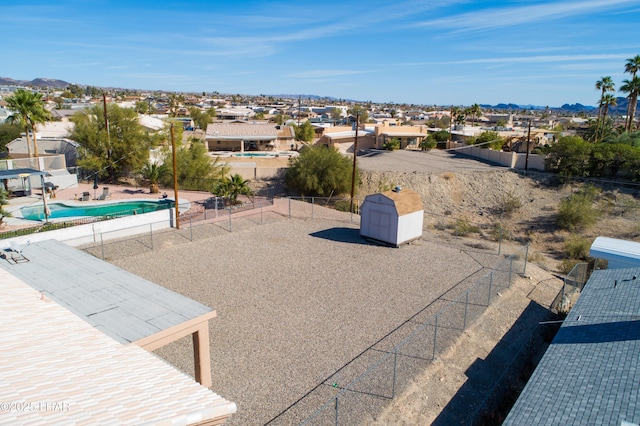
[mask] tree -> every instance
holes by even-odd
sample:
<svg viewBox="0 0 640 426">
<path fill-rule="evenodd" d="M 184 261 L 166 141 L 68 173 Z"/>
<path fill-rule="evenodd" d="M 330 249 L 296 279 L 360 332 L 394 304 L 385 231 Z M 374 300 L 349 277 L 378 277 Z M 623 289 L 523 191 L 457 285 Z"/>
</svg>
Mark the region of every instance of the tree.
<svg viewBox="0 0 640 426">
<path fill-rule="evenodd" d="M 392 138 L 387 140 L 383 143 L 382 149 L 392 151 L 399 149 L 401 145 L 401 143 L 400 139 L 396 138 Z"/>
<path fill-rule="evenodd" d="M 14 115 L 9 118 L 9 123 L 20 124 L 25 130 L 27 141 L 29 157 L 33 156 L 38 157 L 36 129 L 37 124 L 46 122 L 50 117 L 49 112 L 45 109 L 41 94 L 22 89 L 17 89 L 14 94 L 6 99 L 9 109 L 14 111 Z M 30 138 L 29 133 L 30 128 L 33 133 L 33 155 L 32 155 Z"/>
<path fill-rule="evenodd" d="M 211 191 L 216 184 L 225 177 L 229 170 L 228 166 L 217 158 L 213 162 L 207 154 L 207 149 L 204 143 L 196 139 L 197 140 L 191 140 L 189 146 L 181 146 L 176 149 L 176 158 L 177 178 L 179 187 L 183 189 L 196 190 Z M 169 172 L 161 177 L 160 182 L 167 186 L 173 186 L 173 173 L 171 169 Z M 167 150 L 164 159 L 164 164 L 172 164 L 173 158 L 171 151 Z"/>
<path fill-rule="evenodd" d="M 590 152 L 591 154 L 590 144 L 586 143 L 583 139 L 577 136 L 566 136 L 561 138 L 554 144 L 550 148 L 549 153 L 545 161 L 548 169 L 552 171 L 557 171 L 560 175 L 568 178 L 574 176 L 588 176 Z"/>
<path fill-rule="evenodd" d="M 246 195 L 248 196 L 253 194 L 253 192 L 248 185 L 250 181 L 248 180 L 244 180 L 240 174 L 234 174 L 229 178 L 225 178 L 220 182 L 215 187 L 211 192 L 215 195 L 225 198 L 228 204 L 233 205 L 238 204 L 237 199 L 239 195 Z"/>
<path fill-rule="evenodd" d="M 158 184 L 163 177 L 168 173 L 168 170 L 164 164 L 160 165 L 149 161 L 147 161 L 144 165 L 140 171 L 143 178 L 149 182 L 150 188 L 150 194 L 159 193 L 159 188 Z"/>
<path fill-rule="evenodd" d="M 638 98 L 640 91 L 640 77 L 635 75 L 630 79 L 623 80 L 622 85 L 620 88 L 620 91 L 628 94 L 627 98 L 629 99 L 628 113 L 626 122 L 625 123 L 625 131 L 630 132 L 632 131 L 633 123 L 635 117 L 636 109 Z"/>
<path fill-rule="evenodd" d="M 330 148 L 315 146 L 304 147 L 299 156 L 291 158 L 285 176 L 285 183 L 290 189 L 298 191 L 304 195 L 313 196 L 329 196 L 349 193 L 351 188 L 352 166 L 352 161 L 335 150 Z M 356 169 L 356 182 L 359 178 Z"/>
<path fill-rule="evenodd" d="M 134 108 L 137 113 L 142 114 L 148 114 L 150 110 L 150 106 L 148 102 L 146 101 L 137 101 Z"/>
<path fill-rule="evenodd" d="M 420 144 L 420 147 L 422 151 L 429 151 L 437 146 L 437 142 L 433 134 L 429 134 Z"/>
<path fill-rule="evenodd" d="M 299 126 L 295 125 L 294 126 L 295 139 L 298 141 L 302 141 L 309 142 L 313 141 L 315 135 L 315 131 L 312 125 L 308 120 Z"/>
<path fill-rule="evenodd" d="M 105 117 L 102 105 L 96 105 L 91 108 L 76 114 L 72 117 L 75 127 L 70 137 L 79 143 L 79 158 L 78 163 L 81 167 L 98 172 L 101 178 L 108 178 L 110 182 L 114 183 L 121 177 L 135 171 L 139 171 L 147 160 L 149 155 L 149 148 L 153 146 L 151 138 L 139 123 L 137 113 L 131 108 L 121 108 L 114 103 L 107 106 L 109 127 L 108 132 L 105 123 Z"/>
<path fill-rule="evenodd" d="M 18 138 L 20 138 L 21 134 L 21 128 L 19 125 L 8 123 L 0 124 L 0 152 L 5 151 L 8 143 Z"/>
<path fill-rule="evenodd" d="M 342 116 L 343 110 L 339 108 L 335 107 L 332 107 L 329 113 L 330 117 L 335 120 L 342 118 Z"/>
<path fill-rule="evenodd" d="M 4 189 L 0 188 L 0 224 L 2 224 L 4 218 L 11 217 L 12 217 L 11 213 L 3 208 L 5 207 L 4 206 L 8 204 L 8 192 Z"/>
<path fill-rule="evenodd" d="M 473 119 L 472 123 L 474 127 L 476 124 L 476 119 L 481 117 L 482 115 L 482 110 L 479 104 L 475 103 L 469 108 L 469 112 Z"/>
<path fill-rule="evenodd" d="M 472 144 L 479 145 L 483 148 L 491 148 L 495 150 L 500 150 L 504 146 L 505 140 L 500 136 L 498 132 L 492 131 L 483 131 L 479 136 L 472 140 Z"/>
<path fill-rule="evenodd" d="M 354 106 L 348 110 L 348 113 L 354 117 L 358 116 L 358 122 L 360 123 L 364 123 L 368 122 L 369 118 L 367 110 L 363 107 L 359 105 Z"/>
<path fill-rule="evenodd" d="M 601 120 L 600 126 L 604 126 L 604 117 L 607 115 L 604 111 L 604 100 L 607 92 L 613 92 L 615 89 L 615 85 L 610 75 L 602 78 L 596 82 L 595 87 L 597 90 L 601 90 L 601 95 L 599 103 L 600 108 L 599 110 L 598 117 L 599 123 Z M 598 142 L 598 127 L 596 127 L 595 141 Z"/>
</svg>

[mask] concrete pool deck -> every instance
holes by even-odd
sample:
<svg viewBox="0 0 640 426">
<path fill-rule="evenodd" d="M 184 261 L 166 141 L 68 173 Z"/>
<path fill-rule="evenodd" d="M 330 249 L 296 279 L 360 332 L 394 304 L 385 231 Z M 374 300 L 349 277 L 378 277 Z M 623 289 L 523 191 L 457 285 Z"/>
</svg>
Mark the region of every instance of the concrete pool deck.
<svg viewBox="0 0 640 426">
<path fill-rule="evenodd" d="M 103 201 L 95 199 L 103 194 L 103 188 L 109 188 L 109 197 L 104 200 L 106 202 L 116 200 L 139 199 L 158 200 L 162 198 L 162 194 L 166 192 L 168 198 L 174 199 L 174 194 L 173 190 L 161 190 L 159 194 L 151 194 L 148 187 L 138 187 L 123 185 L 116 185 L 104 184 L 100 185 L 98 189 L 93 190 L 93 184 L 85 183 L 79 183 L 76 187 L 61 189 L 55 191 L 55 198 L 51 198 L 50 201 L 78 201 L 82 196 L 83 192 L 89 192 L 91 203 L 101 203 Z M 22 206 L 41 204 L 42 202 L 41 192 L 37 188 L 32 196 L 14 198 L 10 199 L 8 205 L 4 208 L 11 213 L 18 211 Z M 0 230 L 5 231 L 33 226 L 35 221 L 28 221 L 18 217 L 8 217 L 3 220 L 4 223 Z M 199 191 L 181 191 L 177 192 L 179 200 L 186 200 L 191 202 L 203 200 L 212 196 L 211 192 Z"/>
</svg>

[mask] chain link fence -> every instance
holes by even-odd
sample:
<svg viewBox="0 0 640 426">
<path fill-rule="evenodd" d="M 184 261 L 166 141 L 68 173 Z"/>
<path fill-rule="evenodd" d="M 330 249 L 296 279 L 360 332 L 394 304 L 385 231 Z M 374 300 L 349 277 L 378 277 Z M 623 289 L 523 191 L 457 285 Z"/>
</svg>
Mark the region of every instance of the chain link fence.
<svg viewBox="0 0 640 426">
<path fill-rule="evenodd" d="M 528 246 L 524 246 L 489 270 L 459 296 L 449 301 L 434 315 L 423 321 L 408 321 L 359 355 L 354 360 L 325 380 L 269 422 L 270 425 L 288 425 L 293 424 L 314 425 L 367 424 L 375 421 L 395 396 L 409 387 L 426 367 L 451 346 L 462 333 L 482 315 L 500 293 L 506 291 L 514 281 L 514 275 L 526 273 Z"/>
</svg>

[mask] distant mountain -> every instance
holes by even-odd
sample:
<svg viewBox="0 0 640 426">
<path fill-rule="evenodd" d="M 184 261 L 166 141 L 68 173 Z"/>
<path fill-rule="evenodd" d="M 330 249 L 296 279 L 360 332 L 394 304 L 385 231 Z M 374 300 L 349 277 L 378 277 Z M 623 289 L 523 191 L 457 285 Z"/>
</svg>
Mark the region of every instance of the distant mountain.
<svg viewBox="0 0 640 426">
<path fill-rule="evenodd" d="M 560 107 L 558 108 L 554 108 L 554 110 L 557 110 L 573 112 L 588 112 L 596 110 L 598 108 L 591 106 L 585 106 L 579 103 L 575 103 L 577 104 L 564 104 Z"/>
<path fill-rule="evenodd" d="M 500 103 L 496 105 L 481 104 L 480 107 L 487 109 L 494 109 L 515 111 L 526 110 L 528 111 L 533 110 L 544 110 L 548 107 L 528 104 L 529 105 L 520 105 L 509 103 L 508 104 Z M 598 107 L 583 105 L 579 103 L 574 104 L 564 104 L 560 107 L 549 107 L 549 109 L 554 111 L 577 112 L 590 112 L 596 110 Z M 623 98 L 617 98 L 620 105 L 620 99 L 625 99 Z"/>
<path fill-rule="evenodd" d="M 11 85 L 15 86 L 36 87 L 66 88 L 71 84 L 62 80 L 43 78 L 37 78 L 33 80 L 29 81 L 25 80 L 15 80 L 10 78 L 0 77 L 0 85 Z"/>
</svg>

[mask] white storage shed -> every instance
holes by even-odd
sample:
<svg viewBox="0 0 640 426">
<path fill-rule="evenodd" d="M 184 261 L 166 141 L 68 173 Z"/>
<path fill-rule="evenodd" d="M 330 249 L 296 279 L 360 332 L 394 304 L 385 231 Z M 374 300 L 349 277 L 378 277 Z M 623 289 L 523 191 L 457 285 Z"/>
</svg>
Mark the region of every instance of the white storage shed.
<svg viewBox="0 0 640 426">
<path fill-rule="evenodd" d="M 384 242 L 396 247 L 402 244 L 421 237 L 423 230 L 423 204 L 419 194 L 411 190 L 397 187 L 393 190 L 369 195 L 365 199 L 361 209 L 360 236 L 370 238 Z"/>
<path fill-rule="evenodd" d="M 608 261 L 608 269 L 613 269 L 635 267 L 640 266 L 640 243 L 636 242 L 599 236 L 596 238 L 591 246 L 589 255 L 594 258 L 600 259 L 604 259 Z"/>
</svg>

